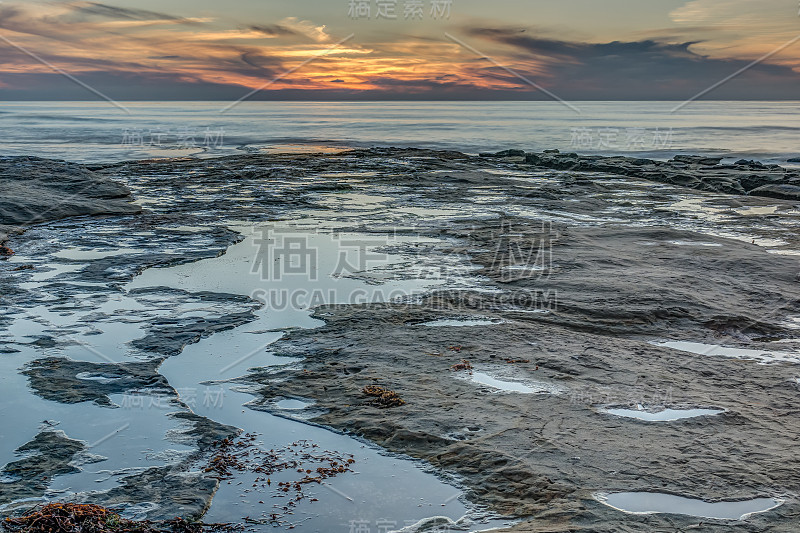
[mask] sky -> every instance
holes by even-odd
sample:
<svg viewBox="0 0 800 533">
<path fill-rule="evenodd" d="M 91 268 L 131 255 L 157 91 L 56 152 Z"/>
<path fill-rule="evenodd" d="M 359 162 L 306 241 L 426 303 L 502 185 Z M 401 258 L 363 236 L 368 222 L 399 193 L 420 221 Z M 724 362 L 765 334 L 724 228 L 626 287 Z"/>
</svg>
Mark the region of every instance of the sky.
<svg viewBox="0 0 800 533">
<path fill-rule="evenodd" d="M 333 100 L 681 100 L 703 93 L 703 98 L 725 100 L 800 100 L 800 19 L 796 0 L 201 0 L 0 1 L 0 100 L 92 100 L 103 96 L 119 100 Z"/>
</svg>

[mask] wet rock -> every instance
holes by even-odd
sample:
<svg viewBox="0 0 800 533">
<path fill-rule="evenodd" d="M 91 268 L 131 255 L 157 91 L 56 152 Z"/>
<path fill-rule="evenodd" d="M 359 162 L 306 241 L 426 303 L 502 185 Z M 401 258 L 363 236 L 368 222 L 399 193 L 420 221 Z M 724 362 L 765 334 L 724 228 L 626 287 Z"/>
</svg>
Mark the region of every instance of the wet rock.
<svg viewBox="0 0 800 533">
<path fill-rule="evenodd" d="M 700 156 L 694 155 L 677 155 L 673 157 L 673 161 L 684 163 L 700 165 L 707 166 L 716 166 L 721 162 L 722 158 Z"/>
<path fill-rule="evenodd" d="M 493 153 L 480 153 L 480 157 L 494 158 L 515 157 L 523 157 L 527 154 L 522 150 L 514 149 L 509 149 Z"/>
<path fill-rule="evenodd" d="M 0 188 L 3 192 L 0 202 L 0 224 L 9 226 L 34 224 L 73 216 L 113 214 L 133 214 L 141 212 L 141 208 L 131 203 L 131 193 L 127 187 L 108 178 L 96 174 L 77 164 L 31 157 L 1 157 L 0 162 Z"/>
<path fill-rule="evenodd" d="M 96 363 L 75 361 L 63 358 L 46 358 L 34 361 L 27 366 L 23 373 L 27 375 L 32 389 L 42 398 L 68 404 L 92 401 L 100 405 L 113 406 L 108 395 L 123 394 L 129 391 L 146 389 L 155 392 L 170 393 L 174 392 L 164 377 L 156 372 L 161 360 L 142 362 L 112 363 Z"/>
<path fill-rule="evenodd" d="M 47 336 L 40 336 L 35 340 L 29 343 L 30 346 L 34 346 L 38 348 L 44 349 L 56 347 L 57 343 L 53 337 Z"/>
<path fill-rule="evenodd" d="M 18 499 L 39 497 L 43 495 L 53 477 L 79 471 L 71 464 L 77 455 L 86 448 L 84 443 L 69 438 L 61 431 L 46 431 L 40 433 L 32 440 L 16 450 L 17 454 L 31 454 L 24 458 L 6 465 L 2 473 L 14 481 L 0 483 L 0 504 L 6 504 Z"/>
<path fill-rule="evenodd" d="M 726 176 L 708 176 L 700 179 L 698 184 L 695 184 L 693 188 L 714 192 L 722 192 L 726 194 L 738 194 L 742 195 L 747 194 L 746 190 L 735 178 Z"/>
<path fill-rule="evenodd" d="M 770 184 L 768 185 L 764 185 L 751 190 L 749 194 L 756 196 L 762 196 L 788 200 L 800 200 L 800 186 L 796 185 L 780 184 Z"/>
<path fill-rule="evenodd" d="M 190 519 L 198 519 L 205 513 L 218 486 L 218 480 L 197 472 L 187 472 L 186 465 L 155 467 L 138 474 L 123 478 L 120 485 L 104 493 L 81 495 L 84 501 L 112 508 L 118 508 L 143 502 L 158 502 L 157 506 L 147 514 L 146 518 L 152 520 L 166 520 L 178 516 Z"/>
<path fill-rule="evenodd" d="M 469 531 L 469 522 L 465 520 L 454 521 L 447 517 L 440 516 L 423 519 L 411 525 L 405 527 L 392 533 L 425 533 L 441 531 Z"/>
<path fill-rule="evenodd" d="M 191 424 L 192 428 L 184 432 L 185 435 L 192 437 L 192 441 L 199 447 L 200 451 L 204 451 L 213 447 L 214 443 L 237 436 L 242 432 L 239 428 L 218 423 L 205 417 L 189 412 L 178 412 L 170 414 L 172 418 L 185 421 Z"/>
<path fill-rule="evenodd" d="M 576 154 L 568 154 L 528 153 L 525 160 L 527 164 L 560 170 L 572 170 L 607 173 L 644 179 L 707 191 L 729 194 L 751 194 L 749 195 L 795 199 L 794 193 L 786 189 L 781 192 L 764 186 L 774 184 L 782 186 L 793 185 L 800 185 L 800 172 L 774 165 L 766 166 L 753 161 L 740 160 L 733 165 L 719 165 L 721 158 L 679 155 L 668 162 L 625 157 L 580 156 Z"/>
</svg>

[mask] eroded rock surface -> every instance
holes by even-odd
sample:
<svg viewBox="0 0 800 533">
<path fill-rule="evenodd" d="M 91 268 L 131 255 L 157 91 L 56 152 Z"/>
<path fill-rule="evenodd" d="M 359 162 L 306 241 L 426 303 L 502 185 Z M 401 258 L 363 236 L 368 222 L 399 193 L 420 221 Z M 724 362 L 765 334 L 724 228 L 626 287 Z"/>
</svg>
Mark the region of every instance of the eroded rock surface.
<svg viewBox="0 0 800 533">
<path fill-rule="evenodd" d="M 123 283 L 142 270 L 216 257 L 239 238 L 226 225 L 327 217 L 343 229 L 382 235 L 415 235 L 427 240 L 421 248 L 433 263 L 456 255 L 469 264 L 467 288 L 446 288 L 402 305 L 326 306 L 314 313 L 326 325 L 311 331 L 292 330 L 270 350 L 306 359 L 293 367 L 255 369 L 244 381 L 260 393 L 258 409 L 273 410 L 276 398 L 314 399 L 315 422 L 362 436 L 390 450 L 405 453 L 461 478 L 470 500 L 522 521 L 515 531 L 729 531 L 732 523 L 675 515 L 627 515 L 596 502 L 594 492 L 653 490 L 712 500 L 778 496 L 788 500 L 779 508 L 735 525 L 743 531 L 792 531 L 800 516 L 797 475 L 797 365 L 689 353 L 651 344 L 658 340 L 683 340 L 769 351 L 792 350 L 800 306 L 797 278 L 796 208 L 789 202 L 755 193 L 761 187 L 795 187 L 792 172 L 747 161 L 725 166 L 713 159 L 681 157 L 668 164 L 542 153 L 543 165 L 525 163 L 526 152 L 512 151 L 490 158 L 421 150 L 380 149 L 329 155 L 249 155 L 205 161 L 144 161 L 94 167 L 96 174 L 125 180 L 151 212 L 142 216 L 104 220 L 69 220 L 34 228 L 12 244 L 29 254 L 32 270 L 15 270 L 14 262 L 1 262 L 3 298 L 17 315 L 35 314 L 40 327 L 18 339 L 6 331 L 12 312 L 0 318 L 0 350 L 24 350 L 32 392 L 62 404 L 93 401 L 111 408 L 109 395 L 138 391 L 143 395 L 166 395 L 175 413 L 160 413 L 187 423 L 180 440 L 198 448 L 191 459 L 130 475 L 101 495 L 81 493 L 86 499 L 111 506 L 153 501 L 165 517 L 201 514 L 211 499 L 217 481 L 197 473 L 198 462 L 216 439 L 234 435 L 237 430 L 190 412 L 158 372 L 158 362 L 203 337 L 248 322 L 255 307 L 246 296 L 189 293 L 168 288 L 125 292 L 125 305 L 114 309 Z M 53 355 L 117 322 L 138 327 L 125 356 L 147 359 L 116 364 L 72 361 Z M 635 407 L 723 408 L 724 414 L 665 423 L 647 423 L 600 413 L 603 406 Z M 379 409 L 363 391 L 370 384 L 396 392 L 405 403 Z M 122 253 L 85 261 L 53 255 L 67 245 L 90 254 L 123 248 Z M 527 384 L 538 393 L 512 393 L 473 380 L 479 373 L 503 383 Z M 340 208 L 349 209 L 371 195 L 383 198 L 356 216 L 336 218 Z M 469 327 L 429 327 L 423 324 L 442 319 L 476 321 Z M 56 323 L 77 312 L 82 316 L 63 327 L 38 317 L 43 308 Z"/>
<path fill-rule="evenodd" d="M 112 214 L 133 214 L 141 211 L 140 207 L 131 203 L 132 197 L 128 187 L 109 178 L 96 174 L 77 164 L 32 157 L 2 157 L 0 161 L 0 229 L 4 226 L 25 226 L 73 216 Z"/>
<path fill-rule="evenodd" d="M 657 161 L 648 159 L 619 156 L 584 156 L 574 153 L 518 153 L 521 151 L 505 151 L 494 154 L 482 154 L 486 157 L 517 159 L 531 165 L 558 170 L 608 173 L 682 186 L 704 191 L 732 194 L 745 194 L 791 200 L 800 200 L 800 170 L 783 168 L 778 165 L 767 165 L 754 161 L 741 160 L 729 165 L 720 164 L 721 158 L 679 155 L 668 161 Z"/>
</svg>

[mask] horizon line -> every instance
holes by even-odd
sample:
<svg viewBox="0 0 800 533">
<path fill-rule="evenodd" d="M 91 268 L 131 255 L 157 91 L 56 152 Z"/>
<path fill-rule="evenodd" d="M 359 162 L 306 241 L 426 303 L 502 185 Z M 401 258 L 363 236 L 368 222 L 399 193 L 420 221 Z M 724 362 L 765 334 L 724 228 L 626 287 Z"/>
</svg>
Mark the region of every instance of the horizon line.
<svg viewBox="0 0 800 533">
<path fill-rule="evenodd" d="M 286 99 L 251 99 L 241 104 L 284 102 L 283 103 L 395 103 L 401 102 L 460 103 L 536 103 L 559 104 L 548 99 L 406 99 L 402 98 L 392 99 L 318 99 L 307 99 L 290 98 Z M 45 102 L 82 103 L 106 103 L 101 100 L 93 99 L 6 99 L 0 98 L 0 104 L 7 103 L 34 103 Z M 139 102 L 166 103 L 178 102 L 195 103 L 210 102 L 208 103 L 229 102 L 231 99 L 222 98 L 218 99 L 145 99 L 125 100 L 121 99 L 116 101 L 135 103 Z M 671 99 L 571 99 L 570 102 L 647 102 L 651 103 L 685 101 L 684 97 Z M 711 98 L 693 101 L 694 103 L 703 102 L 793 102 L 800 103 L 800 98 L 792 99 L 716 99 Z"/>
</svg>

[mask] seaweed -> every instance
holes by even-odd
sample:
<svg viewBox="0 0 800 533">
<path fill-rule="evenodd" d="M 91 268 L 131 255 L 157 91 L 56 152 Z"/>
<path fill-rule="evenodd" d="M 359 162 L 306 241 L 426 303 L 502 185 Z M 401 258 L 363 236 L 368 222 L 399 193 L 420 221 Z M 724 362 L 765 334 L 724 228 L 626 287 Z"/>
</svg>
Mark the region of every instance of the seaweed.
<svg viewBox="0 0 800 533">
<path fill-rule="evenodd" d="M 467 371 L 471 372 L 473 368 L 470 362 L 466 359 L 462 359 L 460 363 L 455 364 L 450 367 L 452 371 Z"/>
<path fill-rule="evenodd" d="M 369 385 L 362 389 L 362 393 L 373 398 L 367 402 L 370 405 L 380 408 L 385 408 L 398 407 L 406 404 L 399 394 L 394 391 L 375 385 Z"/>
<path fill-rule="evenodd" d="M 122 518 L 117 511 L 97 505 L 91 504 L 52 503 L 32 509 L 29 513 L 19 517 L 6 517 L 2 524 L 4 530 L 16 533 L 166 533 L 189 533 L 226 532 L 244 529 L 240 526 L 225 524 L 209 524 L 177 518 L 160 521 L 135 521 Z"/>
</svg>

